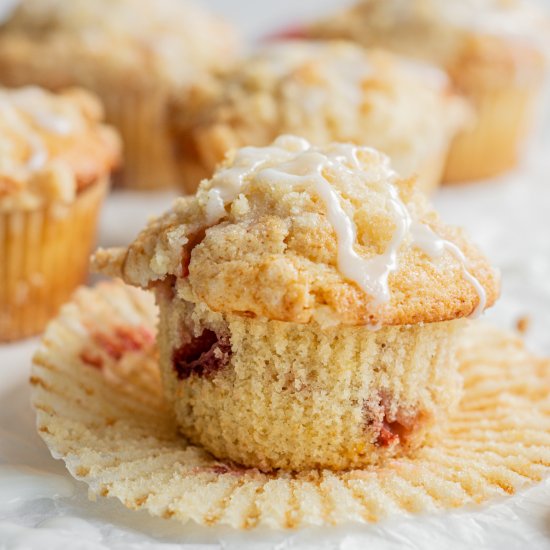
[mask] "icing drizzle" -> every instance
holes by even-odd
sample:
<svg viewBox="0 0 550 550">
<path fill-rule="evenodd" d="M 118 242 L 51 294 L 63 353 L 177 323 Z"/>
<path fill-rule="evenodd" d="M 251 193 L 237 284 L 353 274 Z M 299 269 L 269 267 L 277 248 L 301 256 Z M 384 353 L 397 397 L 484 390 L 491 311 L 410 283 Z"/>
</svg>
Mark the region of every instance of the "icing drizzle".
<svg viewBox="0 0 550 550">
<path fill-rule="evenodd" d="M 479 296 L 479 300 L 478 304 L 470 316 L 472 318 L 478 318 L 483 312 L 487 302 L 485 290 L 478 280 L 469 272 L 466 266 L 467 260 L 460 248 L 453 243 L 438 236 L 427 226 L 418 222 L 413 222 L 411 229 L 414 244 L 432 258 L 436 259 L 439 258 L 447 251 L 453 255 L 461 264 L 464 278 L 473 286 Z"/>
<path fill-rule="evenodd" d="M 405 204 L 400 199 L 397 188 L 394 184 L 396 177 L 386 156 L 372 149 L 345 144 L 339 144 L 323 150 L 311 146 L 306 140 L 291 136 L 281 136 L 269 147 L 263 148 L 245 147 L 237 153 L 232 166 L 217 172 L 211 182 L 205 206 L 207 221 L 211 226 L 226 215 L 225 207 L 239 196 L 248 178 L 253 175 L 257 181 L 278 182 L 309 189 L 322 199 L 327 209 L 327 217 L 337 235 L 338 259 L 338 269 L 345 278 L 354 282 L 378 304 L 387 303 L 390 299 L 388 277 L 399 268 L 398 253 L 400 248 L 407 240 L 434 259 L 440 258 L 446 250 L 460 262 L 465 279 L 472 285 L 479 297 L 479 302 L 471 316 L 476 317 L 482 313 L 486 304 L 486 294 L 482 285 L 468 270 L 466 257 L 455 244 L 440 237 L 427 226 L 413 219 Z M 383 253 L 366 259 L 356 253 L 357 231 L 353 218 L 348 214 L 337 190 L 323 174 L 328 170 L 337 174 L 362 174 L 366 180 L 382 184 L 386 193 L 387 201 L 395 227 L 391 240 Z M 370 170 L 360 163 L 357 155 L 359 151 L 366 151 L 377 158 Z"/>
<path fill-rule="evenodd" d="M 45 95 L 39 88 L 28 87 L 17 90 L 5 91 L 0 92 L 0 116 L 4 117 L 15 131 L 26 138 L 30 153 L 26 162 L 26 168 L 31 171 L 36 171 L 42 168 L 48 160 L 48 152 L 42 137 L 32 126 L 32 124 L 48 132 L 59 135 L 69 135 L 73 129 L 72 123 L 67 117 L 53 112 L 51 107 L 44 109 L 37 108 L 36 103 L 43 102 Z M 31 118 L 31 125 L 25 120 L 25 116 Z"/>
</svg>

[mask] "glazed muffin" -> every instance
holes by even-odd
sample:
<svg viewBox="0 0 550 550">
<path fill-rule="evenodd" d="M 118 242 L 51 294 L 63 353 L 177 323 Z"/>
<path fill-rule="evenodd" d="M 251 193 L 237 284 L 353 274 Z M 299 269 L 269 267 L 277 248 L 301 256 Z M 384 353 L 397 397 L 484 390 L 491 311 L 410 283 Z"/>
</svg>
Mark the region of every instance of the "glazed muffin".
<svg viewBox="0 0 550 550">
<path fill-rule="evenodd" d="M 38 333 L 86 276 L 89 256 L 95 233 L 97 215 L 109 182 L 109 174 L 119 161 L 120 146 L 117 134 L 101 123 L 103 115 L 99 102 L 87 92 L 75 88 L 56 95 L 38 88 L 0 89 L 0 342 L 10 341 Z"/>
<path fill-rule="evenodd" d="M 411 180 L 401 179 L 391 170 L 387 157 L 373 149 L 345 144 L 314 147 L 302 138 L 283 136 L 266 148 L 245 147 L 229 157 L 212 178 L 201 183 L 195 196 L 179 198 L 170 212 L 150 224 L 129 248 L 96 252 L 95 265 L 102 272 L 122 277 L 128 284 L 154 289 L 160 309 L 159 348 L 165 394 L 175 411 L 183 435 L 218 457 L 263 470 L 325 468 L 337 470 L 368 465 L 412 451 L 439 428 L 460 395 L 460 381 L 455 364 L 454 345 L 467 316 L 479 314 L 498 297 L 497 275 L 459 230 L 444 227 Z"/>
<path fill-rule="evenodd" d="M 532 122 L 535 103 L 544 78 L 546 62 L 545 56 L 550 50 L 550 22 L 548 14 L 529 0 L 363 0 L 353 7 L 307 29 L 306 35 L 322 38 L 345 38 L 354 40 L 368 47 L 378 46 L 437 64 L 448 72 L 455 87 L 470 100 L 476 112 L 475 120 L 454 141 L 445 171 L 445 181 L 465 181 L 494 176 L 516 165 L 526 133 Z"/>
<path fill-rule="evenodd" d="M 367 51 L 351 43 L 291 42 L 269 45 L 220 78 L 204 81 L 174 102 L 171 120 L 175 147 L 186 192 L 193 193 L 202 179 L 210 177 L 228 150 L 246 145 L 266 146 L 279 135 L 288 133 L 302 136 L 317 145 L 325 145 L 335 141 L 348 142 L 376 147 L 390 156 L 396 168 L 405 175 L 419 174 L 419 186 L 428 191 L 438 186 L 451 140 L 471 114 L 464 101 L 452 93 L 446 75 L 436 68 L 379 51 Z"/>
<path fill-rule="evenodd" d="M 83 86 L 96 92 L 105 104 L 107 120 L 118 128 L 122 136 L 125 148 L 125 165 L 119 179 L 123 185 L 136 188 L 159 188 L 174 185 L 177 179 L 166 123 L 167 97 L 175 90 L 188 85 L 202 72 L 226 67 L 235 55 L 237 42 L 233 30 L 224 22 L 184 0 L 63 0 L 21 0 L 0 29 L 0 82 L 12 86 L 35 84 L 54 90 L 73 85 Z"/>
</svg>

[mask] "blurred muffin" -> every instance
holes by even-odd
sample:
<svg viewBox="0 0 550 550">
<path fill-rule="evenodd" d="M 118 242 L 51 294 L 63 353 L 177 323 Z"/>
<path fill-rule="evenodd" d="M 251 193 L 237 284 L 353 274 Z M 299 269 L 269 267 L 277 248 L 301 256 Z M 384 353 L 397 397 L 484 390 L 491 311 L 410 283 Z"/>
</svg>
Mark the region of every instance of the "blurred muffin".
<svg viewBox="0 0 550 550">
<path fill-rule="evenodd" d="M 174 103 L 171 119 L 176 152 L 186 192 L 193 193 L 202 179 L 209 177 L 228 150 L 246 145 L 265 146 L 282 133 L 301 135 L 319 146 L 336 141 L 372 146 L 388 154 L 399 171 L 407 175 L 418 174 L 420 186 L 428 192 L 438 185 L 451 140 L 470 113 L 463 101 L 451 93 L 447 77 L 436 68 L 379 51 L 367 51 L 350 43 L 290 41 L 266 47 L 220 78 L 204 81 Z"/>
<path fill-rule="evenodd" d="M 516 165 L 526 133 L 532 121 L 535 101 L 544 78 L 546 61 L 545 56 L 550 48 L 550 26 L 548 14 L 529 0 L 363 0 L 353 7 L 311 27 L 305 34 L 314 37 L 352 39 L 368 47 L 377 46 L 435 63 L 448 72 L 456 88 L 470 100 L 476 111 L 475 121 L 454 140 L 444 175 L 446 181 L 465 181 L 494 176 Z"/>
<path fill-rule="evenodd" d="M 95 233 L 97 214 L 108 185 L 110 171 L 118 163 L 120 147 L 118 138 L 114 131 L 100 123 L 103 115 L 99 102 L 87 92 L 75 89 L 55 95 L 40 89 L 31 87 L 13 90 L 0 89 L 0 343 L 39 333 L 86 275 L 90 250 Z"/>
<path fill-rule="evenodd" d="M 129 284 L 154 289 L 160 308 L 159 348 L 165 395 L 175 410 L 183 435 L 221 459 L 229 459 L 261 470 L 322 468 L 341 469 L 363 466 L 411 451 L 439 426 L 460 396 L 460 383 L 455 364 L 454 343 L 466 316 L 480 313 L 498 297 L 498 279 L 486 261 L 459 231 L 443 226 L 411 182 L 397 178 L 385 156 L 370 148 L 339 144 L 315 148 L 302 138 L 283 136 L 266 148 L 247 147 L 238 151 L 218 169 L 211 180 L 202 182 L 195 196 L 179 198 L 170 212 L 150 224 L 129 248 L 96 252 L 95 267 L 105 273 L 120 276 Z"/>
<path fill-rule="evenodd" d="M 167 96 L 174 90 L 188 85 L 203 71 L 227 66 L 235 55 L 236 37 L 228 25 L 184 0 L 21 0 L 0 30 L 0 82 L 13 86 L 36 84 L 54 90 L 73 85 L 83 86 L 96 92 L 105 104 L 107 120 L 118 128 L 123 139 L 125 150 L 125 163 L 121 181 L 126 186 L 137 188 L 162 188 L 178 182 L 166 126 Z"/>
</svg>

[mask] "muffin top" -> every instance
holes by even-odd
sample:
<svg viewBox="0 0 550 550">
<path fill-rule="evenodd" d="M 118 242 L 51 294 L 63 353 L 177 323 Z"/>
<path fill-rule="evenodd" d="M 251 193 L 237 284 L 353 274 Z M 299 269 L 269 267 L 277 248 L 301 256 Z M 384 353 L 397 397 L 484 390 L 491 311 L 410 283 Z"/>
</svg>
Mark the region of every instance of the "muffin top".
<svg viewBox="0 0 550 550">
<path fill-rule="evenodd" d="M 207 80 L 195 86 L 176 103 L 172 124 L 181 147 L 189 147 L 188 140 L 194 141 L 191 149 L 205 162 L 221 160 L 226 150 L 247 144 L 267 145 L 280 134 L 297 134 L 318 145 L 339 141 L 371 145 L 391 155 L 421 157 L 437 154 L 449 138 L 468 118 L 469 111 L 464 102 L 452 93 L 446 75 L 437 68 L 380 51 L 368 51 L 350 42 L 288 41 L 267 46 L 225 75 Z M 399 170 L 408 171 L 410 166 L 398 166 Z"/>
<path fill-rule="evenodd" d="M 341 143 L 316 148 L 300 137 L 282 136 L 267 148 L 246 147 L 230 154 L 211 179 L 202 182 L 195 196 L 178 198 L 172 210 L 150 224 L 127 249 L 99 250 L 95 257 L 96 270 L 119 276 L 132 285 L 150 287 L 165 281 L 175 285 L 179 296 L 192 302 L 202 302 L 215 311 L 300 323 L 367 325 L 397 325 L 448 320 L 479 313 L 494 302 L 498 294 L 498 277 L 481 254 L 457 229 L 445 227 L 414 187 L 414 181 L 401 179 L 391 170 L 388 158 L 374 149 Z"/>
<path fill-rule="evenodd" d="M 31 209 L 53 202 L 71 202 L 80 190 L 109 173 L 118 164 L 120 157 L 120 142 L 114 130 L 100 123 L 103 117 L 101 105 L 93 96 L 84 90 L 73 89 L 57 94 L 50 93 L 35 86 L 18 89 L 0 89 L 0 210 Z"/>
<path fill-rule="evenodd" d="M 524 65 L 530 61 L 529 52 L 533 55 L 533 47 L 540 52 L 547 52 L 549 47 L 550 25 L 548 13 L 531 0 L 362 0 L 352 7 L 315 24 L 305 33 L 311 36 L 326 38 L 348 38 L 365 45 L 387 47 L 394 51 L 431 61 L 447 67 L 463 56 L 465 48 L 472 55 L 478 51 L 482 53 L 492 49 L 498 63 L 506 59 L 509 65 L 514 63 L 513 52 L 518 56 L 518 49 L 526 52 L 527 59 L 514 60 Z M 514 47 L 511 52 L 501 51 L 507 43 Z M 490 48 L 497 42 L 498 48 Z"/>
<path fill-rule="evenodd" d="M 218 68 L 225 65 L 235 52 L 237 40 L 233 30 L 228 24 L 186 0 L 19 0 L 0 30 L 0 59 L 35 65 L 38 72 L 45 63 L 54 85 L 64 86 L 72 84 L 71 78 L 84 83 L 91 79 L 110 78 L 129 86 L 137 80 L 142 85 L 155 79 L 176 84 L 185 83 L 197 67 Z M 84 72 L 79 63 L 91 63 Z"/>
</svg>

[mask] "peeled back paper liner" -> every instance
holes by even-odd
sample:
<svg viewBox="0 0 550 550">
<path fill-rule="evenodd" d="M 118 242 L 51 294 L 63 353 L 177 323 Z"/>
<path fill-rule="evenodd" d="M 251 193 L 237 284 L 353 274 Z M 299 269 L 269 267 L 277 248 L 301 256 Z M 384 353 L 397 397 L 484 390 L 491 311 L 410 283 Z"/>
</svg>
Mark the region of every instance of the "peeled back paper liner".
<svg viewBox="0 0 550 550">
<path fill-rule="evenodd" d="M 542 479 L 550 470 L 550 360 L 536 358 L 526 351 L 518 337 L 482 324 L 471 324 L 460 351 L 460 363 L 465 382 L 464 400 L 439 439 L 422 448 L 414 457 L 391 460 L 383 467 L 342 472 L 321 471 L 265 473 L 220 462 L 200 448 L 187 443 L 179 433 L 162 397 L 155 345 L 156 308 L 150 294 L 118 283 L 104 283 L 93 289 L 82 288 L 49 327 L 34 360 L 32 375 L 32 401 L 36 410 L 38 430 L 54 457 L 63 459 L 72 475 L 88 484 L 91 495 L 116 497 L 130 509 L 147 509 L 152 515 L 209 525 L 222 524 L 249 529 L 260 525 L 279 528 L 354 522 L 373 522 L 398 514 L 432 512 L 478 503 L 511 494 Z"/>
</svg>

